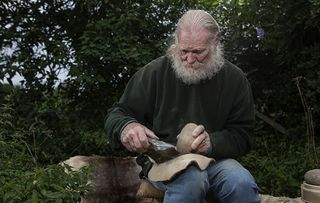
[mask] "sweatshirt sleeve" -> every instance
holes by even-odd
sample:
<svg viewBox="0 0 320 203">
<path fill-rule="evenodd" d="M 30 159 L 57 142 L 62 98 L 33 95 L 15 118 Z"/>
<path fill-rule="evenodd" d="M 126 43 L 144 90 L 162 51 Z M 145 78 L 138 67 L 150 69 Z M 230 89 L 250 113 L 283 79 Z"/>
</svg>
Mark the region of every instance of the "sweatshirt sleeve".
<svg viewBox="0 0 320 203">
<path fill-rule="evenodd" d="M 112 149 L 118 149 L 124 146 L 120 143 L 120 136 L 122 131 L 125 126 L 132 122 L 138 122 L 144 125 L 148 126 L 147 123 L 152 112 L 153 100 L 152 102 L 153 95 L 151 95 L 153 91 L 152 90 L 153 87 L 151 83 L 152 77 L 147 73 L 146 68 L 142 68 L 130 79 L 123 94 L 118 102 L 113 105 L 108 111 L 108 113 L 105 119 L 105 123 L 104 128 L 109 139 Z"/>
<path fill-rule="evenodd" d="M 249 83 L 246 77 L 243 77 L 243 79 L 237 88 L 236 93 L 231 106 L 230 111 L 228 115 L 226 123 L 224 128 L 219 131 L 214 132 L 210 133 L 210 137 L 212 145 L 212 149 L 209 155 L 210 157 L 221 158 L 236 158 L 241 156 L 245 154 L 252 148 L 253 142 L 253 138 L 252 136 L 254 127 L 255 119 L 253 98 L 251 88 Z"/>
</svg>

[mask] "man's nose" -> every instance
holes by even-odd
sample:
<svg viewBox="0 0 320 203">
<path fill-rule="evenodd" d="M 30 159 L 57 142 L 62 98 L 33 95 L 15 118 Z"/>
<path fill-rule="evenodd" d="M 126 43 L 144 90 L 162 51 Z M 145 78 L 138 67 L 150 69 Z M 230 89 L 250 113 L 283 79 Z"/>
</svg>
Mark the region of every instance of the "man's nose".
<svg viewBox="0 0 320 203">
<path fill-rule="evenodd" d="M 196 58 L 193 53 L 188 53 L 187 57 L 187 61 L 190 65 L 191 64 L 195 63 L 196 59 Z"/>
</svg>

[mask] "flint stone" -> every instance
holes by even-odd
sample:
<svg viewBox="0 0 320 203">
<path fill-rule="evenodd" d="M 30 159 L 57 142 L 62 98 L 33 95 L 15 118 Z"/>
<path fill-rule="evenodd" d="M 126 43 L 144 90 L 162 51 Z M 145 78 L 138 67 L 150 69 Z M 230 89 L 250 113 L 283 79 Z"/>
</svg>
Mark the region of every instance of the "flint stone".
<svg viewBox="0 0 320 203">
<path fill-rule="evenodd" d="M 182 154 L 192 153 L 191 152 L 192 150 L 191 145 L 195 139 L 192 134 L 192 133 L 197 126 L 197 125 L 193 123 L 189 123 L 187 124 L 186 124 L 177 137 L 177 143 L 176 147 L 178 152 Z"/>
<path fill-rule="evenodd" d="M 319 186 L 320 186 L 320 169 L 314 169 L 312 170 L 311 170 L 305 173 L 304 178 L 305 182 L 308 184 Z"/>
</svg>

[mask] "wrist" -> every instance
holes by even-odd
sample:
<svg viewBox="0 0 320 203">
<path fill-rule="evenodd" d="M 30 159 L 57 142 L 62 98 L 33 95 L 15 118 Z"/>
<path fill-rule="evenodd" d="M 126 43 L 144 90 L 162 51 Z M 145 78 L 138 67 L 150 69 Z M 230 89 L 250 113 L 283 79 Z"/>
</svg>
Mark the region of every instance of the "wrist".
<svg viewBox="0 0 320 203">
<path fill-rule="evenodd" d="M 138 121 L 136 119 L 132 118 L 131 118 L 124 124 L 123 125 L 120 130 L 119 136 L 121 136 L 118 138 L 121 138 L 125 132 L 127 130 L 125 128 L 130 126 L 127 125 L 134 123 L 138 123 Z"/>
</svg>

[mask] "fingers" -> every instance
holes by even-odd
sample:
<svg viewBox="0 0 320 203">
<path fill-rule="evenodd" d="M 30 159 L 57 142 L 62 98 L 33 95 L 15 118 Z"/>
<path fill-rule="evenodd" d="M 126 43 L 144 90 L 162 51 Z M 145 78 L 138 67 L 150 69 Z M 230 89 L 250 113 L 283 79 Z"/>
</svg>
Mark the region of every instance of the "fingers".
<svg viewBox="0 0 320 203">
<path fill-rule="evenodd" d="M 139 137 L 142 137 L 143 135 L 139 133 L 142 133 L 138 131 L 138 134 L 136 134 L 132 136 L 131 135 L 132 141 L 130 144 L 131 144 L 132 148 L 138 149 L 142 148 L 143 144 L 140 140 Z"/>
<path fill-rule="evenodd" d="M 144 130 L 140 130 L 142 131 L 139 131 L 139 133 L 137 137 L 139 142 L 138 146 L 140 143 L 141 148 L 146 149 L 149 147 L 149 144 L 147 136 Z"/>
<path fill-rule="evenodd" d="M 192 134 L 195 139 L 192 144 L 191 147 L 194 150 L 196 150 L 200 145 L 206 137 L 206 136 L 205 132 L 206 133 L 205 129 L 203 125 L 199 125 L 193 130 Z"/>
<path fill-rule="evenodd" d="M 205 129 L 203 125 L 198 125 L 194 130 L 192 133 L 192 134 L 195 139 L 191 145 L 192 151 L 196 153 L 204 154 L 208 153 L 208 151 L 211 145 L 209 134 L 205 131 Z"/>
<path fill-rule="evenodd" d="M 205 134 L 202 134 L 200 135 L 195 139 L 191 145 L 191 148 L 194 150 L 196 150 L 204 140 L 206 138 Z"/>
<path fill-rule="evenodd" d="M 210 144 L 210 139 L 205 139 L 200 145 L 197 150 L 197 153 L 206 154 L 208 153 L 211 143 Z"/>
<path fill-rule="evenodd" d="M 206 135 L 205 137 L 202 141 L 196 148 L 192 148 L 193 153 L 206 154 L 207 154 L 210 148 L 211 144 L 209 136 L 207 137 Z M 199 136 L 200 137 L 202 137 L 203 134 Z"/>
<path fill-rule="evenodd" d="M 198 125 L 193 131 L 192 133 L 193 137 L 197 137 L 205 131 L 205 129 L 203 125 Z"/>
<path fill-rule="evenodd" d="M 147 137 L 159 140 L 159 137 L 156 136 L 153 131 L 152 131 L 145 127 L 145 132 L 147 136 Z"/>
<path fill-rule="evenodd" d="M 124 129 L 121 134 L 121 139 L 120 139 L 123 145 L 130 151 L 138 152 L 142 152 L 146 150 L 149 146 L 148 137 L 151 137 L 155 139 L 159 139 L 153 132 L 144 126 L 138 123 L 129 123 Z"/>
</svg>

